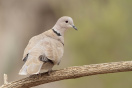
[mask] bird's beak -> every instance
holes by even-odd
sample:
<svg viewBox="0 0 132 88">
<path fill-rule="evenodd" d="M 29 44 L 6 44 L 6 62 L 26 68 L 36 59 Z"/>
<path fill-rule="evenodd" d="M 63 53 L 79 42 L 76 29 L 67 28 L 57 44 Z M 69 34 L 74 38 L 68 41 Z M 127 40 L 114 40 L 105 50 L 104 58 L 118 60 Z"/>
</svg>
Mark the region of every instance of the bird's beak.
<svg viewBox="0 0 132 88">
<path fill-rule="evenodd" d="M 76 31 L 77 29 L 73 24 L 72 26 Z"/>
</svg>

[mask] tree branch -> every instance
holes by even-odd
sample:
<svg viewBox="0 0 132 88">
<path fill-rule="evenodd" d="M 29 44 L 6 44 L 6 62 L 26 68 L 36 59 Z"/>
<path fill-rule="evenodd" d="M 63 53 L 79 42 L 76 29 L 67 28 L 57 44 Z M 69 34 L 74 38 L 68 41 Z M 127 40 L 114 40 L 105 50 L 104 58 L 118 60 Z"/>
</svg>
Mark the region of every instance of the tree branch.
<svg viewBox="0 0 132 88">
<path fill-rule="evenodd" d="M 8 84 L 8 81 L 7 74 L 4 74 L 4 84 Z"/>
<path fill-rule="evenodd" d="M 16 81 L 5 84 L 3 84 L 0 88 L 28 88 L 43 84 L 56 81 L 67 79 L 79 78 L 80 77 L 94 75 L 101 74 L 112 73 L 121 72 L 132 71 L 132 61 L 124 61 L 120 62 L 115 62 L 109 63 L 95 64 L 80 66 L 75 66 L 66 68 L 59 70 L 58 70 L 51 72 L 50 76 L 46 73 L 41 73 L 41 77 L 40 75 L 36 75 L 21 79 L 21 80 Z"/>
</svg>

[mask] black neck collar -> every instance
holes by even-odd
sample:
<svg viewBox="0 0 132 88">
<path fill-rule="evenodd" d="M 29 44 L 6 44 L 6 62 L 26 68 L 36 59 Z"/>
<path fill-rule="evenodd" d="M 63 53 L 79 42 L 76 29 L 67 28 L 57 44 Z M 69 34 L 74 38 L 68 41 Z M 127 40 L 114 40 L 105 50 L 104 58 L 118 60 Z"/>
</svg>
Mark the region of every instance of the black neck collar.
<svg viewBox="0 0 132 88">
<path fill-rule="evenodd" d="M 56 31 L 53 29 L 52 29 L 54 33 L 58 36 L 61 36 L 61 34 Z"/>
</svg>

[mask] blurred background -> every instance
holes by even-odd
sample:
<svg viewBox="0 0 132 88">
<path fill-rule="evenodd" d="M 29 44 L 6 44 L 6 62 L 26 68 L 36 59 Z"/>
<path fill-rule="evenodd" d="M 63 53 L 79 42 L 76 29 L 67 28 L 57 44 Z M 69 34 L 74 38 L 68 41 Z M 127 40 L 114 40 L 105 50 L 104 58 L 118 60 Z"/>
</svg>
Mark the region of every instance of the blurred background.
<svg viewBox="0 0 132 88">
<path fill-rule="evenodd" d="M 73 18 L 75 24 L 78 29 L 78 32 L 73 29 L 68 30 L 65 34 L 65 52 L 62 61 L 59 66 L 56 66 L 52 69 L 59 69 L 68 67 L 73 66 L 77 66 L 84 65 L 101 63 L 108 62 L 123 61 L 132 60 L 132 0 L 0 0 L 0 85 L 4 84 L 3 83 L 3 75 L 5 72 L 8 76 L 9 81 L 14 81 L 25 77 L 27 76 L 19 76 L 18 73 L 23 64 L 22 58 L 23 52 L 28 42 L 31 37 L 41 33 L 53 27 L 58 18 L 62 16 L 69 16 Z M 124 72 L 122 73 L 107 74 L 84 77 L 76 79 L 72 79 L 55 82 L 42 85 L 33 88 L 83 88 L 81 87 L 90 88 L 132 88 L 132 72 Z"/>
</svg>

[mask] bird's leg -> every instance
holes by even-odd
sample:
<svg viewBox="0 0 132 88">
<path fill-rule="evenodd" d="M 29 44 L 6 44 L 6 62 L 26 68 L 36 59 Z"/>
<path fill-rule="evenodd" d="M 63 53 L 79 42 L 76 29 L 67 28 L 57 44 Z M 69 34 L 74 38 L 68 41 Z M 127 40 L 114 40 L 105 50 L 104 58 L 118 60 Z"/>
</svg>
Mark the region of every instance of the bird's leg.
<svg viewBox="0 0 132 88">
<path fill-rule="evenodd" d="M 39 74 L 34 74 L 29 76 L 29 77 L 34 78 L 37 76 L 40 78 L 42 75 L 41 73 L 37 73 Z"/>
<path fill-rule="evenodd" d="M 36 74 L 32 74 L 34 75 L 30 75 L 29 77 L 34 78 L 38 75 Z"/>
<path fill-rule="evenodd" d="M 60 60 L 57 64 L 58 66 L 60 64 Z"/>
<path fill-rule="evenodd" d="M 41 76 L 42 78 L 42 74 L 40 73 L 36 75 L 40 78 Z"/>
<path fill-rule="evenodd" d="M 50 77 L 51 71 L 52 73 L 52 68 L 48 70 L 48 74 Z"/>
</svg>

